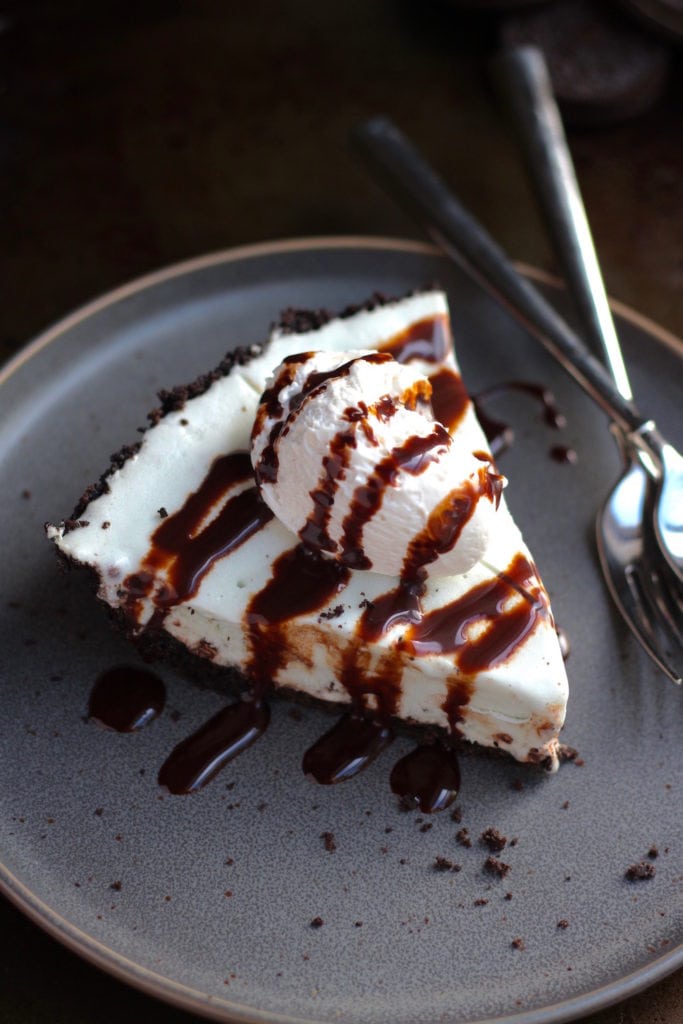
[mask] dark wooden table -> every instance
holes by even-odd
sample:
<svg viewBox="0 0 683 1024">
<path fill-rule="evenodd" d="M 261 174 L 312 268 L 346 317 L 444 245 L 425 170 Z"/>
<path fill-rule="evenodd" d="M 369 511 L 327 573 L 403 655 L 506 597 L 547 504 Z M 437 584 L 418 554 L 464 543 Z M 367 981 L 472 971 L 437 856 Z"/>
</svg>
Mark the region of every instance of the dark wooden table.
<svg viewBox="0 0 683 1024">
<path fill-rule="evenodd" d="M 265 239 L 332 234 L 420 235 L 372 183 L 347 146 L 348 129 L 359 119 L 381 111 L 393 117 L 422 147 L 514 257 L 552 270 L 552 255 L 529 192 L 515 146 L 507 135 L 485 76 L 486 57 L 495 50 L 498 26 L 494 16 L 462 15 L 455 5 L 387 0 L 347 0 L 343 3 L 206 0 L 151 0 L 128 6 L 111 0 L 9 0 L 0 16 L 0 206 L 2 210 L 0 359 L 9 357 L 37 332 L 84 301 L 146 271 L 202 252 Z M 683 336 L 683 51 L 676 53 L 667 92 L 650 112 L 621 125 L 569 135 L 611 294 Z M 76 959 L 0 900 L 0 1024 L 160 1021 L 191 1021 L 189 1016 L 146 998 Z M 683 1020 L 683 978 L 678 974 L 624 1003 L 590 1017 L 590 1024 L 675 1024 Z"/>
</svg>

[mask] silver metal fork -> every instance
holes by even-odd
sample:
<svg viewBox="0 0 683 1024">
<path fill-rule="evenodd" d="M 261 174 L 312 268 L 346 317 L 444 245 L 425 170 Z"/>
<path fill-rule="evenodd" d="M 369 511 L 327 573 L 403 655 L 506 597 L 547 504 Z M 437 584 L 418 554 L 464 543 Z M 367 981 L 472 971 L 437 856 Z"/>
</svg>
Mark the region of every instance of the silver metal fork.
<svg viewBox="0 0 683 1024">
<path fill-rule="evenodd" d="M 494 62 L 494 74 L 513 119 L 531 179 L 551 233 L 582 322 L 584 335 L 601 351 L 621 396 L 631 402 L 633 395 L 573 164 L 543 54 L 531 46 L 508 51 Z M 597 514 L 597 545 L 603 573 L 612 597 L 638 640 L 665 673 L 676 682 L 681 681 L 675 666 L 675 648 L 683 645 L 683 617 L 680 583 L 675 571 L 680 541 L 676 532 L 662 534 L 660 522 L 667 524 L 683 514 L 683 492 L 679 492 L 680 509 L 662 513 L 662 507 L 676 490 L 675 457 L 669 457 L 670 471 L 665 474 L 663 465 L 645 467 L 637 439 L 628 438 L 617 426 L 612 429 L 626 468 Z"/>
<path fill-rule="evenodd" d="M 556 357 L 563 367 L 607 413 L 630 460 L 644 467 L 656 482 L 663 466 L 658 453 L 663 441 L 652 420 L 642 415 L 631 398 L 620 393 L 605 368 L 587 349 L 582 341 L 527 279 L 523 278 L 500 248 L 455 197 L 418 152 L 394 125 L 380 117 L 359 126 L 354 136 L 359 149 L 442 249 L 503 305 Z M 612 500 L 611 509 L 627 506 L 627 515 L 603 520 L 610 557 L 602 562 L 606 581 L 624 619 L 649 655 L 673 681 L 681 683 L 681 674 L 673 662 L 681 647 L 681 593 L 677 583 L 678 578 L 659 551 L 656 534 L 646 514 L 646 505 L 655 489 L 638 469 L 639 476 L 627 478 L 647 485 L 640 494 L 615 489 L 620 501 Z"/>
</svg>

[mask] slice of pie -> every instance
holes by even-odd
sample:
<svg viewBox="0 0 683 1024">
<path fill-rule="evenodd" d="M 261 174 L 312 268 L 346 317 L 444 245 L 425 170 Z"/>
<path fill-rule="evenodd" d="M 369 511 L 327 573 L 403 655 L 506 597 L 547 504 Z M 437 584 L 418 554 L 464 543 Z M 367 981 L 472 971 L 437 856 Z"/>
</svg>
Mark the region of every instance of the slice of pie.
<svg viewBox="0 0 683 1024">
<path fill-rule="evenodd" d="M 501 494 L 503 485 L 455 362 L 446 297 L 432 289 L 392 302 L 379 298 L 336 316 L 288 310 L 263 346 L 231 352 L 216 370 L 185 387 L 164 393 L 139 444 L 118 454 L 98 484 L 86 491 L 71 518 L 46 530 L 68 562 L 95 570 L 99 593 L 131 636 L 151 650 L 209 660 L 259 692 L 272 688 L 416 725 L 437 727 L 476 743 L 504 749 L 517 759 L 556 767 L 567 696 L 566 673 L 546 590 Z"/>
</svg>

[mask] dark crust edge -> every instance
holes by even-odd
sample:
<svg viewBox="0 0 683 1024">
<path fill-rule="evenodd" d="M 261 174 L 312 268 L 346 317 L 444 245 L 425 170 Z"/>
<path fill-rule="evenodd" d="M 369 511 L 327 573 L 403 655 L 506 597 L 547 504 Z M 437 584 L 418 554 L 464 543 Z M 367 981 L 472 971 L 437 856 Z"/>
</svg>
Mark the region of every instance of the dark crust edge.
<svg viewBox="0 0 683 1024">
<path fill-rule="evenodd" d="M 400 296 L 390 296 L 380 291 L 376 291 L 361 303 L 347 305 L 339 312 L 334 312 L 324 308 L 313 310 L 289 307 L 281 312 L 279 317 L 270 328 L 283 334 L 303 334 L 319 329 L 333 320 L 350 318 L 360 312 L 369 312 L 380 307 L 388 305 L 419 294 L 426 294 L 442 289 L 437 282 L 430 282 L 421 287 L 407 292 Z"/>
<path fill-rule="evenodd" d="M 244 366 L 263 351 L 263 345 L 253 345 L 248 347 L 239 347 L 227 353 L 214 369 L 199 376 L 191 383 L 174 387 L 169 390 L 163 389 L 158 392 L 159 405 L 147 414 L 149 426 L 139 429 L 142 434 L 160 422 L 169 413 L 182 409 L 186 402 L 203 394 L 218 380 L 228 375 L 236 365 Z M 124 445 L 110 457 L 110 464 L 97 481 L 87 487 L 78 500 L 71 516 L 60 524 L 65 534 L 83 525 L 82 518 L 84 512 L 90 503 L 109 490 L 108 479 L 140 450 L 143 441 L 139 440 L 131 445 Z"/>
</svg>

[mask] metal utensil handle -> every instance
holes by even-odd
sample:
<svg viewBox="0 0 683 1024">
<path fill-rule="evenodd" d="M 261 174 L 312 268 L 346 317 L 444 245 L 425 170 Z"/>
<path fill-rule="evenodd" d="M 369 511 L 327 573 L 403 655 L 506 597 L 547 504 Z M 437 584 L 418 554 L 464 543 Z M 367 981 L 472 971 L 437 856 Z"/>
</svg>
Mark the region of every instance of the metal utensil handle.
<svg viewBox="0 0 683 1024">
<path fill-rule="evenodd" d="M 580 313 L 585 332 L 603 354 L 620 394 L 627 400 L 632 399 L 632 392 L 598 262 L 594 244 L 558 108 L 553 93 L 549 72 L 542 52 L 535 47 L 521 47 L 507 52 L 495 59 L 492 66 L 495 78 L 514 121 L 517 135 L 521 138 L 527 167 Z"/>
<path fill-rule="evenodd" d="M 375 118 L 358 126 L 354 138 L 359 148 L 403 202 L 408 206 L 433 239 L 488 291 L 514 314 L 532 334 L 536 336 L 583 388 L 626 433 L 637 432 L 647 421 L 633 403 L 620 395 L 607 371 L 586 349 L 579 338 L 534 287 L 520 275 L 503 251 L 491 238 L 480 224 L 469 214 L 404 135 L 387 119 Z"/>
</svg>

